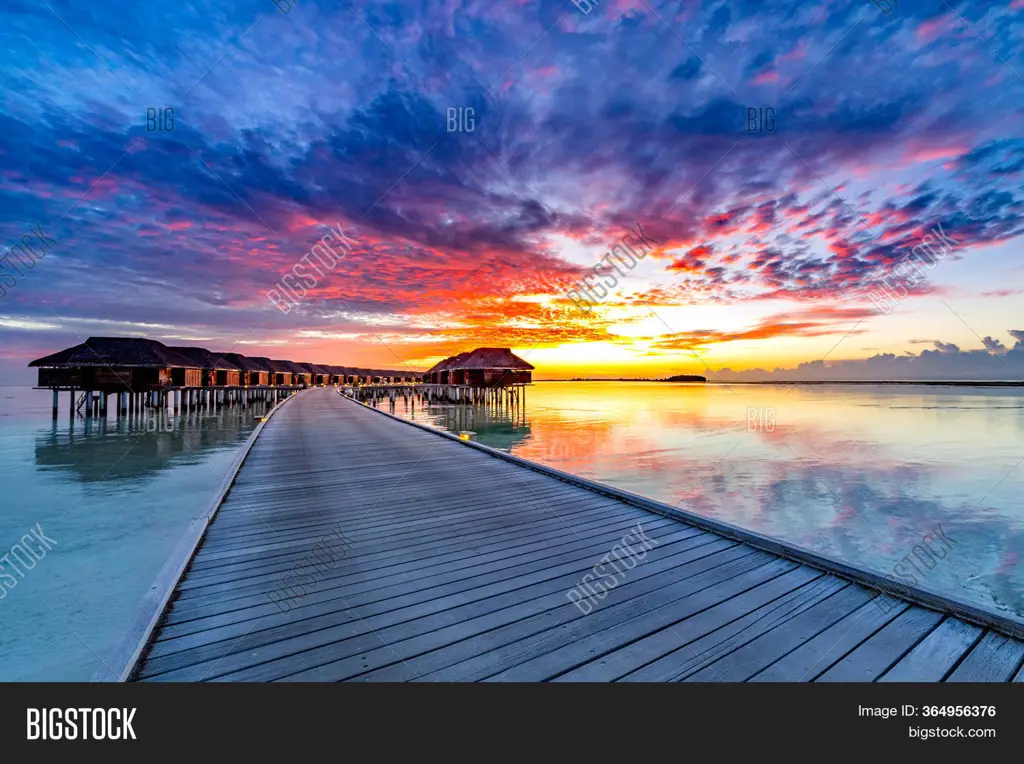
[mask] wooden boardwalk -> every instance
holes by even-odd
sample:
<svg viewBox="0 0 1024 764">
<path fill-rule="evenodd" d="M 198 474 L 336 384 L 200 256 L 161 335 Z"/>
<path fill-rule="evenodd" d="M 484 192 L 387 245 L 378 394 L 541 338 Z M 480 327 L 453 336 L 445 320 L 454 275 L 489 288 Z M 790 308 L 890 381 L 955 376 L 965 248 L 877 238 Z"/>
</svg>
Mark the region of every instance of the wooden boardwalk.
<svg viewBox="0 0 1024 764">
<path fill-rule="evenodd" d="M 1024 642 L 989 628 L 879 593 L 846 578 L 494 456 L 479 449 L 396 420 L 339 396 L 333 389 L 315 389 L 287 400 L 264 426 L 182 579 L 134 675 L 138 680 L 493 681 L 1003 681 L 1024 679 Z M 566 594 L 639 524 L 652 545 L 587 614 Z"/>
</svg>

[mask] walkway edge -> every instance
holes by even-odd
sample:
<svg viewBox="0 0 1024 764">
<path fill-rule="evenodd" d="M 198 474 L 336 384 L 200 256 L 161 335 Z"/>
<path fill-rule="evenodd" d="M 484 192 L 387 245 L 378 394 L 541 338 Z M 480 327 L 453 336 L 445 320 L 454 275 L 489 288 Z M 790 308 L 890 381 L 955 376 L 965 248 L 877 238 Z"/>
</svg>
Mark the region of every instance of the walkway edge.
<svg viewBox="0 0 1024 764">
<path fill-rule="evenodd" d="M 220 489 L 200 516 L 193 518 L 184 535 L 157 576 L 155 581 L 141 601 L 128 627 L 111 648 L 90 681 L 95 682 L 124 682 L 129 680 L 148 646 L 172 596 L 198 549 L 210 524 L 233 486 L 237 476 L 263 428 L 274 414 L 286 403 L 296 397 L 297 393 L 281 400 L 264 416 L 239 451 L 228 471 L 229 477 L 222 482 Z"/>
<path fill-rule="evenodd" d="M 791 545 L 747 529 L 700 515 L 668 504 L 569 473 L 498 450 L 480 443 L 464 440 L 453 434 L 394 415 L 339 392 L 339 395 L 349 401 L 400 422 L 482 451 L 494 457 L 622 501 L 654 513 L 676 519 L 702 529 L 742 542 L 784 558 L 802 563 L 909 602 L 960 618 L 981 626 L 993 629 L 1024 640 L 1024 621 L 963 602 L 923 587 L 907 587 L 876 573 L 795 545 Z"/>
</svg>

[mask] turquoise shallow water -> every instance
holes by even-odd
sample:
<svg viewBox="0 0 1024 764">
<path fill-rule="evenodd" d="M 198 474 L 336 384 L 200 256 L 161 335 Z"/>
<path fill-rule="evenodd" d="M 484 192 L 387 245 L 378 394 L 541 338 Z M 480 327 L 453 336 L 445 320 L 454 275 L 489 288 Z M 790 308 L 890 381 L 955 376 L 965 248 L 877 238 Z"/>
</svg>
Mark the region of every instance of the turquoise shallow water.
<svg viewBox="0 0 1024 764">
<path fill-rule="evenodd" d="M 844 385 L 813 386 L 541 382 L 527 388 L 524 405 L 512 410 L 398 403 L 394 413 L 454 432 L 472 431 L 476 440 L 523 457 L 664 501 L 886 574 L 905 584 L 918 584 L 991 609 L 1024 617 L 1024 463 L 1024 391 L 1018 388 Z M 949 539 L 952 549 L 932 539 L 937 525 Z"/>
<path fill-rule="evenodd" d="M 4 464 L 0 504 L 0 557 L 37 525 L 54 544 L 41 560 L 26 559 L 33 567 L 18 563 L 19 552 L 0 569 L 11 578 L 0 577 L 0 680 L 87 680 L 129 621 L 138 604 L 195 515 L 203 510 L 219 488 L 224 474 L 263 413 L 263 407 L 221 409 L 215 413 L 119 420 L 111 413 L 106 421 L 71 420 L 67 412 L 67 395 L 62 395 L 59 419 L 51 422 L 50 393 L 23 388 L 0 387 L 0 463 Z"/>
</svg>

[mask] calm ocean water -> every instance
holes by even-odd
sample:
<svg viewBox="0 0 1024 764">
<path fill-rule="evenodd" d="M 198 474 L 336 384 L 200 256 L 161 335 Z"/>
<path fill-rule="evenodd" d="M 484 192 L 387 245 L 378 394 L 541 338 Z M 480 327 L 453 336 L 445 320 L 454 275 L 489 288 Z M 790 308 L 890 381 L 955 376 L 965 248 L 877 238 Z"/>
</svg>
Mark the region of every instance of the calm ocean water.
<svg viewBox="0 0 1024 764">
<path fill-rule="evenodd" d="M 1024 474 L 1024 391 L 1011 389 L 862 386 L 809 387 L 606 383 L 538 383 L 527 389 L 525 405 L 511 412 L 438 405 L 407 410 L 400 401 L 395 412 L 451 431 L 472 430 L 479 441 L 546 464 L 665 501 L 889 574 L 937 523 L 956 545 L 919 579 L 925 585 L 995 610 L 1024 615 L 1024 508 L 1021 501 Z M 65 407 L 52 423 L 49 393 L 0 386 L 0 448 L 5 478 L 0 500 L 0 557 L 37 524 L 57 545 L 0 597 L 0 680 L 87 680 L 126 624 L 193 517 L 206 506 L 263 410 L 252 407 L 156 422 L 71 422 Z"/>
<path fill-rule="evenodd" d="M 238 450 L 257 423 L 263 408 L 231 408 L 201 415 L 137 418 L 119 422 L 111 411 L 106 421 L 70 420 L 67 393 L 61 395 L 59 419 L 51 421 L 51 394 L 20 387 L 0 387 L 0 459 L 5 483 L 0 490 L 0 557 L 39 524 L 45 536 L 56 542 L 46 556 L 15 572 L 5 565 L 0 571 L 13 576 L 13 580 L 0 577 L 0 680 L 87 680 L 127 625 L 141 599 L 193 519 L 208 506 Z"/>
<path fill-rule="evenodd" d="M 916 583 L 991 609 L 1024 617 L 1024 463 L 1024 389 L 865 385 L 792 386 L 590 382 L 544 382 L 528 387 L 524 406 L 510 412 L 439 405 L 409 407 L 399 400 L 393 413 L 454 432 L 474 431 L 476 440 L 516 455 L 641 494 L 890 575 L 906 584 Z M 939 560 L 920 547 L 923 536 L 938 525 L 954 545 L 950 550 L 927 538 L 945 556 Z"/>
</svg>

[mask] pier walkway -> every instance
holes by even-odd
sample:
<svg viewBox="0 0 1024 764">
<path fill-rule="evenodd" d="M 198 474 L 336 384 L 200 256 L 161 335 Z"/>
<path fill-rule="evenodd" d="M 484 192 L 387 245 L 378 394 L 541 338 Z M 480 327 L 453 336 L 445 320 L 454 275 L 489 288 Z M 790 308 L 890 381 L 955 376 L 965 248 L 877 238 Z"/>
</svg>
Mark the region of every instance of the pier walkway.
<svg viewBox="0 0 1024 764">
<path fill-rule="evenodd" d="M 488 450 L 398 421 L 322 387 L 300 393 L 280 405 L 258 436 L 183 576 L 170 582 L 174 593 L 140 660 L 129 659 L 136 680 L 579 681 L 1022 681 L 1024 643 L 1012 635 L 1014 624 L 974 618 L 973 611 L 923 596 L 930 608 L 870 589 L 871 575 L 811 561 L 776 542 L 747 538 L 657 505 L 493 456 Z"/>
</svg>

